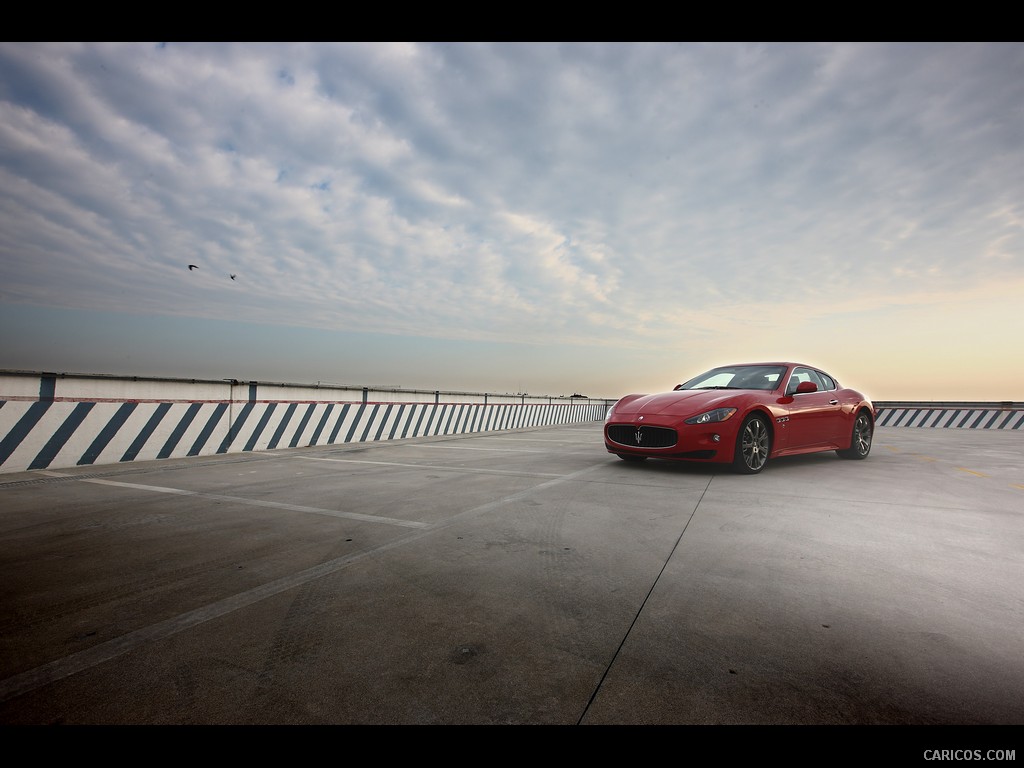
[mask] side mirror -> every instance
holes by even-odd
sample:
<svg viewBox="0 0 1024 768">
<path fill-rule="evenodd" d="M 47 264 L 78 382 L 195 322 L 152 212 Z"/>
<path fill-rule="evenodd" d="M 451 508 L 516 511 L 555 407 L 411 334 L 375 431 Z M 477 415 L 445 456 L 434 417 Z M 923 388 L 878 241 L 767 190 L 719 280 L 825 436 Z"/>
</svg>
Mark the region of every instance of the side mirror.
<svg viewBox="0 0 1024 768">
<path fill-rule="evenodd" d="M 796 390 L 796 394 L 806 393 L 810 393 L 818 391 L 816 383 L 809 381 L 800 382 Z"/>
</svg>

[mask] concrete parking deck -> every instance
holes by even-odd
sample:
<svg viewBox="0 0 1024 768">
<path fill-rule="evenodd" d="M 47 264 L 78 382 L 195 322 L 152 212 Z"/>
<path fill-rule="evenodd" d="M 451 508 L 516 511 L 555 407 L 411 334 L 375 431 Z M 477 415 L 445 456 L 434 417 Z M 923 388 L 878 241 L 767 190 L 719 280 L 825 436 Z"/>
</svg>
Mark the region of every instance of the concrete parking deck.
<svg viewBox="0 0 1024 768">
<path fill-rule="evenodd" d="M 0 667 L 0 724 L 471 724 L 604 725 L 811 724 L 1024 725 L 1024 432 L 878 429 L 870 459 L 844 462 L 831 453 L 777 460 L 758 476 L 737 476 L 712 467 L 653 462 L 629 465 L 604 452 L 599 423 L 515 431 L 10 474 L 0 477 L 0 586 L 4 610 Z"/>
</svg>

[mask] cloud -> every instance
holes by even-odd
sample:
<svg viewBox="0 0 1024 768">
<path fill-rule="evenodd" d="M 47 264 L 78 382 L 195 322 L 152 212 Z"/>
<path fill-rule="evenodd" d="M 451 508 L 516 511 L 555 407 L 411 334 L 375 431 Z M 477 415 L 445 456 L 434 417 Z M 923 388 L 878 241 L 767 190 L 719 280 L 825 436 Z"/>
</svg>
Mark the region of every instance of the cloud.
<svg viewBox="0 0 1024 768">
<path fill-rule="evenodd" d="M 434 43 L 277 44 L 1 43 L 0 48 L 0 298 L 5 304 L 260 323 L 450 340 L 514 343 L 525 339 L 624 349 L 711 349 L 786 327 L 792 314 L 825 320 L 854 311 L 904 305 L 921 314 L 942 313 L 948 296 L 1022 285 L 1024 47 L 1019 44 L 732 44 Z"/>
</svg>

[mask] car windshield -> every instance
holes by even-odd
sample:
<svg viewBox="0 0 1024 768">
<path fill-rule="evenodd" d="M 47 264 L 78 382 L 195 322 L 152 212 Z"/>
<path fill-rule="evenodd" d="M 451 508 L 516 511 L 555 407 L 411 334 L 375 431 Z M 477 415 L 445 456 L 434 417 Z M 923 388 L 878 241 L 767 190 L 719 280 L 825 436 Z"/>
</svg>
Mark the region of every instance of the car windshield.
<svg viewBox="0 0 1024 768">
<path fill-rule="evenodd" d="M 676 387 L 676 390 L 719 389 L 750 389 L 770 391 L 777 387 L 781 378 L 786 372 L 786 366 L 742 365 L 719 367 L 706 372 Z"/>
</svg>

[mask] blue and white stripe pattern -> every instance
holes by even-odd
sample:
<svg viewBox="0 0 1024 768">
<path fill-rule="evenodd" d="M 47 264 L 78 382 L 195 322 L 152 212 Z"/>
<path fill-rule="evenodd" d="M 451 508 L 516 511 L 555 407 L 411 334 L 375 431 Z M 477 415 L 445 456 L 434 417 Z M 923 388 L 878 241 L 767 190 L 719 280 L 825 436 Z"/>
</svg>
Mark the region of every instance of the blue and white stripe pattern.
<svg viewBox="0 0 1024 768">
<path fill-rule="evenodd" d="M 17 471 L 244 452 L 492 431 L 600 420 L 604 418 L 608 401 L 545 399 L 530 403 L 528 396 L 503 398 L 512 402 L 460 402 L 442 402 L 438 392 L 433 402 L 389 402 L 368 400 L 366 389 L 357 400 L 259 400 L 255 383 L 249 386 L 248 400 L 210 400 L 99 398 L 56 398 L 54 377 L 44 376 L 37 381 L 39 397 L 7 397 L 0 393 L 0 471 Z"/>
<path fill-rule="evenodd" d="M 884 427 L 910 427 L 933 428 L 1024 430 L 1024 405 L 1014 403 L 996 407 L 992 404 L 964 404 L 960 406 L 937 404 L 901 404 L 897 406 L 877 406 L 876 425 Z"/>
</svg>

